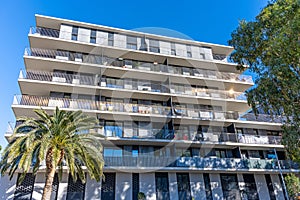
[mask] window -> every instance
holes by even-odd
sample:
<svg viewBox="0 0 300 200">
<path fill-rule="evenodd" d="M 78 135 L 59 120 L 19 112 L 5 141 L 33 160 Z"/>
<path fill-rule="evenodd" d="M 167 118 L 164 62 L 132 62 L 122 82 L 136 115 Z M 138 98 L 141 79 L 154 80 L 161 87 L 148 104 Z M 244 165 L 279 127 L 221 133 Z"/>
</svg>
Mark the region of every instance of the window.
<svg viewBox="0 0 300 200">
<path fill-rule="evenodd" d="M 73 26 L 72 28 L 72 32 L 71 39 L 75 41 L 77 41 L 78 37 L 78 27 L 77 26 Z"/>
<path fill-rule="evenodd" d="M 245 182 L 245 188 L 242 192 L 242 199 L 255 200 L 259 200 L 258 194 L 256 186 L 256 181 L 255 183 L 254 175 L 252 174 L 243 174 L 244 184 Z"/>
<path fill-rule="evenodd" d="M 192 57 L 191 46 L 189 45 L 186 46 L 187 50 L 187 57 L 191 58 Z"/>
<path fill-rule="evenodd" d="M 158 40 L 149 39 L 149 46 L 150 52 L 159 53 L 160 53 L 159 42 Z"/>
<path fill-rule="evenodd" d="M 129 36 L 127 36 L 127 48 L 130 49 L 137 50 L 137 37 Z"/>
<path fill-rule="evenodd" d="M 175 43 L 171 43 L 171 55 L 176 55 L 176 52 Z"/>
<path fill-rule="evenodd" d="M 205 59 L 205 54 L 204 53 L 200 53 L 200 57 L 201 59 Z"/>
<path fill-rule="evenodd" d="M 210 180 L 209 174 L 205 173 L 203 175 L 205 187 L 206 199 L 206 200 L 210 200 L 214 199 L 212 197 L 212 193 L 211 189 Z"/>
<path fill-rule="evenodd" d="M 115 199 L 115 180 L 116 174 L 114 173 L 104 173 L 105 178 L 105 182 L 102 178 L 101 191 L 101 199 Z"/>
<path fill-rule="evenodd" d="M 123 152 L 122 149 L 115 147 L 104 147 L 104 149 L 103 153 L 104 157 L 122 157 Z"/>
<path fill-rule="evenodd" d="M 236 174 L 221 174 L 220 177 L 221 177 L 221 181 L 223 194 L 224 200 L 240 199 L 240 194 L 238 185 L 237 176 Z"/>
<path fill-rule="evenodd" d="M 108 46 L 114 46 L 114 33 L 109 32 L 108 35 Z"/>
<path fill-rule="evenodd" d="M 95 45 L 96 41 L 96 35 L 97 31 L 95 30 L 91 30 L 90 39 L 90 43 L 94 43 Z"/>
<path fill-rule="evenodd" d="M 189 174 L 187 173 L 177 173 L 177 178 L 178 192 L 179 200 L 191 200 L 190 182 L 189 178 Z"/>
<path fill-rule="evenodd" d="M 75 183 L 71 175 L 69 173 L 68 184 L 67 191 L 67 195 L 66 199 L 69 200 L 74 200 L 74 199 L 78 200 L 82 199 L 83 200 L 85 195 L 85 183 L 82 182 L 78 176 L 76 181 Z"/>
<path fill-rule="evenodd" d="M 14 195 L 14 200 L 30 200 L 32 196 L 34 185 L 35 180 L 35 176 L 31 173 L 27 173 L 25 176 L 24 181 L 19 184 L 17 184 Z M 18 174 L 18 180 L 19 178 L 21 174 Z"/>
<path fill-rule="evenodd" d="M 267 185 L 270 197 L 271 200 L 276 200 L 275 194 L 273 186 L 271 179 L 270 174 L 265 174 L 266 183 Z"/>
<path fill-rule="evenodd" d="M 156 191 L 156 199 L 159 200 L 168 200 L 170 199 L 169 194 L 169 186 L 168 177 L 168 173 L 155 173 L 155 177 Z"/>
</svg>

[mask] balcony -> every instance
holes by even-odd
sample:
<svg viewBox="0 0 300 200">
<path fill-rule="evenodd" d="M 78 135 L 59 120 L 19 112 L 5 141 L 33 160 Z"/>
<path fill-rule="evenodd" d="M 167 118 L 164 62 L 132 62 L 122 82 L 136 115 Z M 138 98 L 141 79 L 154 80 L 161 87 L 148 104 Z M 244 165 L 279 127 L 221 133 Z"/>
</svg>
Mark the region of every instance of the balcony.
<svg viewBox="0 0 300 200">
<path fill-rule="evenodd" d="M 125 156 L 121 157 L 104 157 L 106 167 L 122 167 L 153 168 L 175 168 L 203 170 L 231 170 L 235 171 L 258 170 L 279 170 L 277 163 L 277 161 L 273 160 L 251 159 L 229 158 L 222 158 L 210 157 L 206 158 L 194 157 L 165 157 L 143 156 Z M 290 161 L 285 161 L 281 160 L 279 161 L 281 169 L 288 170 L 299 170 L 299 165 Z"/>
<path fill-rule="evenodd" d="M 120 67 L 127 70 L 138 70 L 146 72 L 155 72 L 167 74 L 175 76 L 182 76 L 202 79 L 209 80 L 228 81 L 233 82 L 244 83 L 252 85 L 254 84 L 251 76 L 237 74 L 235 73 L 221 72 L 210 70 L 194 68 L 190 68 L 181 66 L 173 66 L 147 62 L 127 60 L 120 60 L 113 58 L 93 54 L 75 53 L 70 52 L 66 51 L 62 51 L 46 49 L 30 48 L 26 48 L 24 56 L 30 56 L 48 58 L 60 60 L 72 61 L 80 63 L 84 63 L 101 65 L 107 67 Z"/>
<path fill-rule="evenodd" d="M 217 90 L 207 89 L 203 88 L 191 87 L 181 85 L 181 86 L 171 83 L 171 88 L 166 84 L 160 83 L 162 84 L 155 83 L 145 80 L 118 79 L 112 78 L 105 78 L 101 79 L 100 75 L 94 75 L 86 76 L 88 75 L 68 74 L 55 72 L 37 71 L 32 71 L 21 71 L 19 78 L 22 79 L 34 80 L 50 82 L 63 83 L 79 85 L 95 86 L 135 91 L 144 91 L 162 93 L 181 95 L 200 97 L 204 98 L 223 99 L 233 100 L 246 101 L 246 97 L 244 93 L 238 92 Z"/>
<path fill-rule="evenodd" d="M 260 121 L 258 122 L 279 123 L 284 120 L 280 116 L 276 117 L 277 121 L 270 121 L 270 116 L 266 115 L 260 114 L 256 116 L 252 113 L 242 114 L 239 118 L 238 112 L 234 111 L 228 112 L 208 110 L 191 109 L 183 108 L 162 106 L 148 105 L 132 104 L 128 103 L 106 102 L 97 101 L 93 100 L 75 99 L 62 98 L 46 97 L 39 96 L 21 95 L 15 95 L 13 105 L 37 106 L 40 107 L 54 107 L 75 109 L 92 110 L 106 112 L 113 112 L 134 113 L 139 114 L 158 115 L 162 115 L 166 117 L 179 118 L 183 118 L 201 120 L 218 120 L 216 121 L 232 120 L 252 122 L 257 122 L 257 118 Z M 252 116 L 245 119 L 245 115 Z"/>
<path fill-rule="evenodd" d="M 127 44 L 126 35 L 122 35 L 126 38 L 118 38 L 114 37 L 110 38 L 102 34 L 102 36 L 95 36 L 91 40 L 91 35 L 82 33 L 80 34 L 76 34 L 75 38 L 71 37 L 73 33 L 69 31 L 60 30 L 40 27 L 31 27 L 29 33 L 30 34 L 62 39 L 83 42 L 87 44 L 94 44 L 125 49 L 132 50 L 143 51 L 161 54 L 166 55 L 170 55 L 178 57 L 188 58 L 192 58 L 200 60 L 214 60 L 221 61 L 227 64 L 227 56 L 223 54 L 216 54 L 212 53 L 211 49 L 212 48 L 208 47 L 193 46 L 199 49 L 194 52 L 193 53 L 191 49 L 187 50 L 185 44 L 177 44 L 181 46 L 180 48 L 173 49 L 167 46 L 163 47 L 158 44 L 162 41 L 158 41 L 156 46 L 151 46 L 149 41 L 147 45 L 146 39 L 147 40 L 152 38 L 143 38 L 137 37 L 141 44 L 138 47 L 137 43 L 133 44 Z M 81 40 L 77 37 L 82 37 L 86 39 Z M 163 41 L 168 44 L 171 45 L 170 42 Z"/>
</svg>

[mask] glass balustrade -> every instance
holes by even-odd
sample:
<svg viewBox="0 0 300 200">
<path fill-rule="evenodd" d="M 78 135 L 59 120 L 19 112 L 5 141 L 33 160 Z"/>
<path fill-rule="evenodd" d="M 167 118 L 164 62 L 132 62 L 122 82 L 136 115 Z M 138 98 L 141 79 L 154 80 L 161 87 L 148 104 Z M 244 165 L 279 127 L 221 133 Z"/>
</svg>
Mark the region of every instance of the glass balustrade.
<svg viewBox="0 0 300 200">
<path fill-rule="evenodd" d="M 120 60 L 115 58 L 91 54 L 77 53 L 59 50 L 55 50 L 35 48 L 26 48 L 24 55 L 26 56 L 30 56 L 48 58 L 67 61 L 74 61 L 80 63 L 85 63 L 103 65 L 107 67 L 121 67 L 128 70 L 134 69 L 143 71 L 147 72 L 155 72 L 166 73 L 172 75 L 178 75 L 212 80 L 213 79 L 222 81 L 227 80 L 233 82 L 237 82 L 253 84 L 252 77 L 247 75 L 242 75 L 234 73 L 222 72 L 215 71 L 195 68 L 189 68 L 178 66 L 172 66 L 155 63 L 128 60 L 124 59 Z"/>
<path fill-rule="evenodd" d="M 85 85 L 105 87 L 115 89 L 122 89 L 140 91 L 144 91 L 162 93 L 167 93 L 184 95 L 193 96 L 213 98 L 219 99 L 240 100 L 246 101 L 246 97 L 244 93 L 239 92 L 235 92 L 216 90 L 201 88 L 191 87 L 185 86 L 187 87 L 172 84 L 171 89 L 165 84 L 152 83 L 151 81 L 141 80 L 122 79 L 108 78 L 101 78 L 97 75 L 93 75 L 87 76 L 88 75 L 68 74 L 56 72 L 36 71 L 26 71 L 22 70 L 20 73 L 20 78 L 23 79 L 37 80 L 51 82 L 55 82 L 72 84 L 79 85 Z"/>
</svg>

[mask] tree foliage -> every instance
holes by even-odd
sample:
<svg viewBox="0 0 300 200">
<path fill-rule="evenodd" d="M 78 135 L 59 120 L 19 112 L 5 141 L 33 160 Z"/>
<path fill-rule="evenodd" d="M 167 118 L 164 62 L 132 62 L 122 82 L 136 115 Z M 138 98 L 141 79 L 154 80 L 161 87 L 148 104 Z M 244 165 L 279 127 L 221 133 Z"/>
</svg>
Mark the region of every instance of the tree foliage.
<svg viewBox="0 0 300 200">
<path fill-rule="evenodd" d="M 300 192 L 300 179 L 294 174 L 288 174 L 285 178 L 285 183 L 286 181 L 287 188 L 289 195 L 292 199 L 297 199 L 297 197 Z"/>
<path fill-rule="evenodd" d="M 14 141 L 5 148 L 2 154 L 2 160 L 0 164 L 1 175 L 8 174 L 11 178 L 18 169 L 22 174 L 17 182 L 22 181 L 27 173 L 32 170 L 35 175 L 43 162 L 46 164 L 46 180 L 42 199 L 50 199 L 53 179 L 57 169 L 60 179 L 62 174 L 63 166 L 66 165 L 75 182 L 78 176 L 84 183 L 85 177 L 84 166 L 92 179 L 99 181 L 103 175 L 103 167 L 104 163 L 102 155 L 102 146 L 97 135 L 90 134 L 85 132 L 90 129 L 95 127 L 97 120 L 93 117 L 88 116 L 79 111 L 67 111 L 56 109 L 52 116 L 42 109 L 34 111 L 38 119 L 33 118 L 23 117 L 17 119 L 24 122 L 15 129 L 12 138 Z"/>
<path fill-rule="evenodd" d="M 260 108 L 267 114 L 284 116 L 284 142 L 289 156 L 294 160 L 300 162 L 300 156 L 299 143 L 300 133 L 299 129 L 300 121 L 300 0 L 278 0 L 269 3 L 252 22 L 241 21 L 237 29 L 232 33 L 229 45 L 233 46 L 236 50 L 231 54 L 231 59 L 238 64 L 238 69 L 243 70 L 248 69 L 258 75 L 258 79 L 255 82 L 257 86 L 251 89 L 247 92 L 248 102 L 252 107 L 256 114 Z"/>
</svg>

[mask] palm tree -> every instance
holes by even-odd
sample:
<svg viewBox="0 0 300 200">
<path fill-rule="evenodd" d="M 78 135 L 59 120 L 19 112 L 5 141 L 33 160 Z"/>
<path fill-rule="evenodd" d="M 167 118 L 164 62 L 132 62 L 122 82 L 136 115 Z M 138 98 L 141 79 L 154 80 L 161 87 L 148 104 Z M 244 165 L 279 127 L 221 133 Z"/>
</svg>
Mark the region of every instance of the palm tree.
<svg viewBox="0 0 300 200">
<path fill-rule="evenodd" d="M 99 140 L 100 135 L 85 132 L 88 130 L 96 127 L 97 122 L 96 118 L 83 114 L 82 111 L 69 111 L 59 110 L 57 107 L 52 116 L 42 109 L 33 110 L 37 116 L 37 119 L 25 117 L 19 118 L 23 123 L 15 128 L 13 135 L 14 142 L 10 143 L 4 150 L 2 154 L 2 160 L 0 163 L 0 172 L 3 176 L 7 172 L 11 179 L 17 169 L 22 172 L 18 179 L 18 183 L 22 182 L 26 174 L 31 170 L 35 175 L 43 161 L 46 165 L 46 179 L 42 199 L 47 200 L 51 198 L 52 187 L 54 176 L 57 169 L 60 179 L 62 174 L 63 166 L 66 165 L 74 181 L 77 181 L 77 176 L 85 183 L 85 176 L 84 169 L 88 172 L 91 178 L 100 181 L 103 174 L 103 170 L 104 162 L 102 154 L 102 146 Z M 19 135 L 25 131 L 23 130 L 27 130 L 26 134 Z"/>
</svg>

